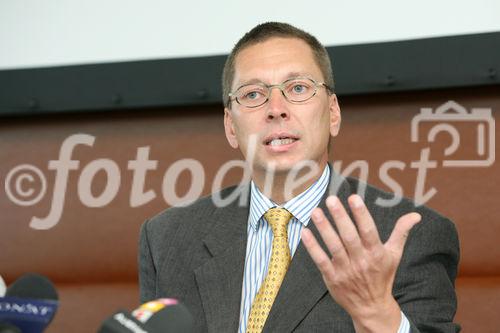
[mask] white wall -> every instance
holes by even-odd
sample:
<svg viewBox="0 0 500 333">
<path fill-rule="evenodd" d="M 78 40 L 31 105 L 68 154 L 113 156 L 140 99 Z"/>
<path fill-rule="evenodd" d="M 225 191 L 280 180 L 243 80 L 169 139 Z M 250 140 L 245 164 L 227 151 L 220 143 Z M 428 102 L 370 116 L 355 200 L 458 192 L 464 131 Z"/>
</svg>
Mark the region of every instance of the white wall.
<svg viewBox="0 0 500 333">
<path fill-rule="evenodd" d="M 264 0 L 226 1 L 208 0 L 203 1 L 187 0 L 168 1 L 162 0 L 0 0 L 0 69 L 145 59 L 207 55 L 228 53 L 232 46 L 242 34 L 258 23 L 271 20 L 287 21 L 314 34 L 327 46 L 347 44 L 496 31 L 500 31 L 500 0 L 419 0 L 410 2 L 403 0 L 340 0 L 324 1 L 298 0 L 280 1 Z"/>
</svg>

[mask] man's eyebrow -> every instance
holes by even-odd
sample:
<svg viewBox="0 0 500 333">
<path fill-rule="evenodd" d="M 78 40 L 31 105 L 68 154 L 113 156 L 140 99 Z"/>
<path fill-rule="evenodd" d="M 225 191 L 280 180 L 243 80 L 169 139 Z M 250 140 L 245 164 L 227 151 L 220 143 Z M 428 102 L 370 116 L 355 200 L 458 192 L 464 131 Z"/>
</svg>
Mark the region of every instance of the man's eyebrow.
<svg viewBox="0 0 500 333">
<path fill-rule="evenodd" d="M 265 83 L 261 80 L 256 78 L 254 78 L 249 80 L 243 81 L 236 86 L 239 87 L 250 84 L 261 83 Z"/>
<path fill-rule="evenodd" d="M 297 77 L 310 77 L 312 76 L 308 73 L 304 72 L 291 72 L 286 75 L 286 80 Z"/>
<path fill-rule="evenodd" d="M 283 82 L 289 79 L 297 77 L 310 77 L 312 76 L 308 73 L 304 72 L 290 72 L 285 75 L 285 79 L 282 81 Z M 245 85 L 258 83 L 271 84 L 271 83 L 267 83 L 257 78 L 253 78 L 242 82 L 237 85 L 237 89 Z M 272 83 L 274 84 L 280 84 L 281 82 L 276 82 L 278 83 Z"/>
</svg>

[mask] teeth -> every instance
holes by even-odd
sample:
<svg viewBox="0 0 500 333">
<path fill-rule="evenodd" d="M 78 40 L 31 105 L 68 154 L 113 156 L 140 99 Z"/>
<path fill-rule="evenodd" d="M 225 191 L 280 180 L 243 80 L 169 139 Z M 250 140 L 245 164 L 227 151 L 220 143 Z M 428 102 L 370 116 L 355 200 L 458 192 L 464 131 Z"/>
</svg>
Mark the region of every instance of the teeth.
<svg viewBox="0 0 500 333">
<path fill-rule="evenodd" d="M 294 142 L 296 140 L 289 138 L 285 138 L 287 139 L 275 139 L 270 142 L 269 145 L 274 146 L 290 144 Z"/>
</svg>

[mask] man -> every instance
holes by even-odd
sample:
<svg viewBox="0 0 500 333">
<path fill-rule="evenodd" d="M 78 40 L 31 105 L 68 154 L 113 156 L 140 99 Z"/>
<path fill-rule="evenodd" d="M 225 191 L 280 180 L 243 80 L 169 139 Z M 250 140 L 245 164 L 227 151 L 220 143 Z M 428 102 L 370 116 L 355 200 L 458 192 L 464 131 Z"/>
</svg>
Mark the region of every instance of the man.
<svg viewBox="0 0 500 333">
<path fill-rule="evenodd" d="M 341 177 L 329 168 L 328 157 L 330 138 L 338 135 L 341 116 L 336 96 L 333 91 L 333 77 L 327 51 L 314 37 L 288 24 L 267 23 L 255 27 L 238 42 L 225 63 L 223 81 L 225 134 L 231 147 L 241 150 L 250 166 L 252 183 L 223 190 L 218 196 L 202 198 L 189 206 L 168 209 L 144 224 L 141 233 L 139 262 L 141 301 L 167 296 L 178 298 L 189 308 L 197 320 L 197 331 L 206 332 L 456 332 L 460 327 L 452 322 L 457 307 L 454 287 L 459 253 L 457 236 L 453 223 L 430 210 L 403 199 L 395 207 L 384 207 L 375 203 L 378 199 L 392 196 L 368 185 L 363 199 L 356 194 L 359 183 L 356 179 Z M 249 192 L 249 202 L 242 206 L 235 200 L 221 208 L 214 198 Z"/>
</svg>

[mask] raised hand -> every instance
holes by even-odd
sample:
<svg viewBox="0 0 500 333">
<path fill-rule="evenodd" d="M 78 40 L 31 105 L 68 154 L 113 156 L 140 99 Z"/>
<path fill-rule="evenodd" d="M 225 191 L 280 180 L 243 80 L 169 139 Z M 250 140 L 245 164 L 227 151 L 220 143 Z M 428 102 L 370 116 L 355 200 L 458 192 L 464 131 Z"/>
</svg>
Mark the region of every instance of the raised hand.
<svg viewBox="0 0 500 333">
<path fill-rule="evenodd" d="M 350 195 L 348 202 L 356 222 L 356 227 L 345 209 L 337 197 L 331 195 L 326 201 L 326 205 L 338 229 L 338 234 L 330 223 L 321 209 L 317 208 L 312 212 L 312 218 L 330 254 L 325 253 L 309 229 L 304 228 L 302 232 L 302 240 L 306 248 L 322 275 L 325 283 L 331 295 L 351 316 L 357 332 L 397 332 L 401 318 L 400 309 L 392 294 L 392 289 L 397 268 L 400 262 L 407 237 L 411 228 L 420 221 L 421 217 L 418 213 L 405 214 L 399 218 L 389 239 L 385 244 L 381 242 L 376 226 L 370 213 L 359 195 Z"/>
</svg>

